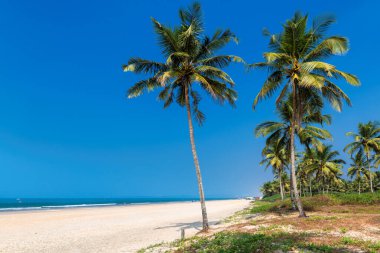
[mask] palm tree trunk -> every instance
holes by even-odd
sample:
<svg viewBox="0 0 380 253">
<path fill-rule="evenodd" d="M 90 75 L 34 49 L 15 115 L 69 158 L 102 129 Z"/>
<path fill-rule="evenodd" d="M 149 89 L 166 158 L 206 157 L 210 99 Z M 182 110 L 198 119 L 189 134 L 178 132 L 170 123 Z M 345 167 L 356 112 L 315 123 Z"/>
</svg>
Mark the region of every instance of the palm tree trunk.
<svg viewBox="0 0 380 253">
<path fill-rule="evenodd" d="M 325 192 L 325 185 L 324 187 L 325 183 L 324 177 L 322 177 L 322 193 L 324 196 Z"/>
<path fill-rule="evenodd" d="M 290 195 L 292 206 L 292 210 L 297 210 L 297 209 L 294 196 L 294 192 L 293 188 L 294 190 L 293 184 L 292 175 L 290 172 Z"/>
<path fill-rule="evenodd" d="M 279 177 L 280 189 L 281 199 L 284 200 L 284 195 L 282 181 L 282 170 L 280 170 L 279 173 L 280 174 Z"/>
<path fill-rule="evenodd" d="M 367 155 L 368 171 L 369 171 L 370 185 L 371 192 L 374 193 L 372 178 L 371 172 L 371 168 L 369 160 L 369 155 L 367 152 L 366 156 Z"/>
<path fill-rule="evenodd" d="M 291 177 L 294 194 L 295 201 L 299 212 L 299 217 L 306 217 L 300 197 L 297 187 L 296 173 L 295 148 L 295 135 L 296 119 L 296 115 L 295 115 L 297 111 L 296 109 L 297 107 L 295 89 L 296 88 L 294 84 L 293 85 L 293 112 L 291 126 L 290 146 L 291 160 L 291 173 L 292 177 Z"/>
<path fill-rule="evenodd" d="M 360 178 L 359 181 L 359 189 L 358 190 L 360 196 L 361 193 L 361 189 Z"/>
<path fill-rule="evenodd" d="M 207 231 L 209 227 L 206 208 L 204 193 L 203 188 L 202 178 L 199 164 L 194 138 L 194 133 L 192 121 L 191 111 L 190 107 L 189 96 L 187 87 L 185 87 L 185 100 L 187 112 L 188 121 L 190 138 L 192 152 L 195 166 L 196 170 L 196 174 L 198 183 L 198 187 L 200 199 L 201 206 L 202 216 L 203 231 Z"/>
<path fill-rule="evenodd" d="M 299 213 L 299 217 L 306 217 L 306 215 L 303 209 L 303 207 L 299 194 L 297 184 L 295 169 L 295 146 L 294 139 L 295 139 L 294 123 L 292 123 L 291 132 L 291 171 L 292 179 L 291 177 L 294 195 L 294 197 Z"/>
<path fill-rule="evenodd" d="M 311 179 L 310 177 L 309 182 L 310 196 L 312 196 L 312 190 Z"/>
</svg>

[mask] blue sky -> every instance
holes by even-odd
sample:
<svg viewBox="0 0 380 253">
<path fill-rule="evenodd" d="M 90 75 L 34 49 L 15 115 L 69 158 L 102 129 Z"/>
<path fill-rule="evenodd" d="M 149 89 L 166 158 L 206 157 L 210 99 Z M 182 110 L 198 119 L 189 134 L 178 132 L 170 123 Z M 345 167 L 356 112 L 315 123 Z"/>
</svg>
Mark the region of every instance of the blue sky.
<svg viewBox="0 0 380 253">
<path fill-rule="evenodd" d="M 2 32 L 0 43 L 0 197 L 119 197 L 142 196 L 197 196 L 197 185 L 188 136 L 188 129 L 185 111 L 177 106 L 163 110 L 155 92 L 132 100 L 126 99 L 124 95 L 127 88 L 143 77 L 121 71 L 121 67 L 132 55 L 162 61 L 150 19 L 154 17 L 164 24 L 175 25 L 178 21 L 177 8 L 189 5 L 190 1 L 146 1 L 47 1 L 5 1 L 0 1 L 0 24 Z M 341 69 L 359 75 L 363 87 L 356 88 L 340 83 L 352 100 L 354 106 L 339 113 L 326 109 L 333 117 L 333 125 L 329 128 L 334 136 L 333 144 L 340 151 L 349 140 L 344 132 L 354 130 L 358 122 L 378 119 L 380 82 L 376 79 L 379 54 L 377 42 L 379 38 L 377 17 L 380 6 L 379 1 L 223 1 L 201 1 L 205 16 L 206 32 L 210 34 L 217 28 L 230 28 L 241 39 L 238 46 L 231 44 L 221 52 L 239 55 L 249 62 L 261 61 L 268 40 L 260 33 L 265 26 L 272 32 L 280 32 L 282 23 L 298 10 L 309 13 L 311 17 L 327 13 L 334 14 L 338 21 L 330 32 L 350 38 L 351 49 L 348 55 L 330 60 Z M 208 118 L 203 127 L 195 129 L 196 140 L 204 182 L 206 197 L 229 197 L 257 194 L 260 185 L 271 178 L 271 173 L 258 165 L 264 140 L 254 138 L 253 129 L 258 123 L 275 118 L 273 99 L 260 104 L 255 112 L 251 110 L 251 104 L 265 77 L 265 72 L 246 72 L 242 65 L 234 65 L 227 70 L 236 83 L 239 96 L 236 109 L 218 105 L 205 98 L 200 105 Z"/>
</svg>

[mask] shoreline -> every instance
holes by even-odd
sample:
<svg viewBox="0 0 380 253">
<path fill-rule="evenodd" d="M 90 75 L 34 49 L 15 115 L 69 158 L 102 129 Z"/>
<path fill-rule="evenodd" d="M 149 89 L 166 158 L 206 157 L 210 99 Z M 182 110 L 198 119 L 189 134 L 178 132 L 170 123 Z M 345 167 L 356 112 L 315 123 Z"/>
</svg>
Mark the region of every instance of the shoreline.
<svg viewBox="0 0 380 253">
<path fill-rule="evenodd" d="M 8 212 L 0 212 L 0 252 L 9 253 L 30 252 L 135 252 L 140 249 L 157 243 L 173 241 L 179 238 L 181 228 L 185 229 L 187 238 L 194 235 L 201 229 L 201 212 L 199 202 L 171 202 L 163 203 L 83 208 L 72 208 Z M 210 225 L 215 224 L 221 220 L 248 206 L 250 201 L 236 199 L 238 200 L 211 200 L 206 202 L 209 217 Z"/>
</svg>

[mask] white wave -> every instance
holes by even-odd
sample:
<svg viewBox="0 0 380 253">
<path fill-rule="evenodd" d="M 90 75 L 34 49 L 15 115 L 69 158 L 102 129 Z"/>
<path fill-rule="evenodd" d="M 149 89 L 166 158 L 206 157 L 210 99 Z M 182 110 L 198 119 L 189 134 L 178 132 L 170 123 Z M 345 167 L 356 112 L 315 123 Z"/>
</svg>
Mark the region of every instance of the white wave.
<svg viewBox="0 0 380 253">
<path fill-rule="evenodd" d="M 41 207 L 13 207 L 9 208 L 0 208 L 0 211 L 14 211 L 29 210 L 39 210 L 43 208 Z"/>
<path fill-rule="evenodd" d="M 103 204 L 84 204 L 68 205 L 61 205 L 45 206 L 40 207 L 43 208 L 47 208 L 45 209 L 56 208 L 67 208 L 84 207 L 88 207 L 105 206 L 113 206 L 118 204 L 116 203 L 105 203 Z"/>
</svg>

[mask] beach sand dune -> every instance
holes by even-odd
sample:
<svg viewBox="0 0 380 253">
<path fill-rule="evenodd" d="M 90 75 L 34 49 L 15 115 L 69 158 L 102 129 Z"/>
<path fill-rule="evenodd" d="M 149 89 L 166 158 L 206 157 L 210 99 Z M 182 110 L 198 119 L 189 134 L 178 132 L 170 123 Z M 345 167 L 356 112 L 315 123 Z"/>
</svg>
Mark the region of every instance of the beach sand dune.
<svg viewBox="0 0 380 253">
<path fill-rule="evenodd" d="M 134 252 L 140 248 L 164 241 L 170 241 L 180 238 L 180 228 L 186 228 L 186 236 L 194 235 L 201 227 L 200 206 L 198 202 L 180 202 L 170 203 L 86 208 L 65 209 L 19 212 L 8 212 L 0 213 L 0 253 L 29 253 L 40 252 L 56 253 L 65 252 L 105 252 L 109 253 L 118 252 Z M 207 201 L 210 224 L 214 223 L 249 205 L 247 200 L 222 200 L 220 201 Z"/>
</svg>

